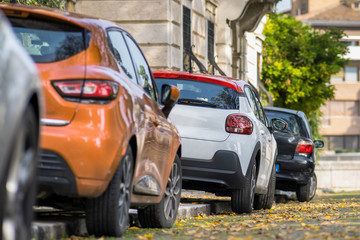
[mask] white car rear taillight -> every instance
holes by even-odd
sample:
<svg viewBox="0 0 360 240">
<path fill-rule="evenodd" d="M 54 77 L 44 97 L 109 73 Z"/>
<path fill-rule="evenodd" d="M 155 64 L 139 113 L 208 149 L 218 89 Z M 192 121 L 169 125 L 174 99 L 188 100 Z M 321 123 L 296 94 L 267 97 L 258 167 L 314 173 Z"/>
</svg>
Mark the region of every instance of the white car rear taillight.
<svg viewBox="0 0 360 240">
<path fill-rule="evenodd" d="M 247 117 L 243 115 L 239 114 L 232 114 L 228 116 L 226 120 L 225 130 L 230 133 L 245 134 L 249 135 L 252 133 L 253 129 L 253 124 L 251 120 Z"/>
</svg>

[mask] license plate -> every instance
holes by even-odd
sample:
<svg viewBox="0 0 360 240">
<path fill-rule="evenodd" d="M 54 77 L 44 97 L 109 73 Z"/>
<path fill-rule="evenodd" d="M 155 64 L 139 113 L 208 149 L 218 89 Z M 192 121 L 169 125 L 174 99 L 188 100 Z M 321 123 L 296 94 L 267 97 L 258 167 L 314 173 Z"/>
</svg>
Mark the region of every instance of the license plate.
<svg viewBox="0 0 360 240">
<path fill-rule="evenodd" d="M 276 172 L 279 172 L 279 164 L 276 164 Z"/>
</svg>

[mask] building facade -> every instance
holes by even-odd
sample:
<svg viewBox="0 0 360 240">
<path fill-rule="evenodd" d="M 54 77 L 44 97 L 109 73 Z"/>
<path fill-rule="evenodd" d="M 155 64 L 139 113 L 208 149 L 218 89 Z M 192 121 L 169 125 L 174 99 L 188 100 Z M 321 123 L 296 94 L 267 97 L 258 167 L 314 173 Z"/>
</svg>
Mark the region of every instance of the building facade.
<svg viewBox="0 0 360 240">
<path fill-rule="evenodd" d="M 290 12 L 299 20 L 310 25 L 314 28 L 319 29 L 325 29 L 331 27 L 335 27 L 343 30 L 347 36 L 341 41 L 349 47 L 349 52 L 345 57 L 350 60 L 347 66 L 331 78 L 331 82 L 335 87 L 335 99 L 329 101 L 321 109 L 323 115 L 320 131 L 324 138 L 327 150 L 335 150 L 358 151 L 360 148 L 360 84 L 359 80 L 360 60 L 360 0 L 293 0 L 292 8 Z"/>
<path fill-rule="evenodd" d="M 195 72 L 207 72 L 213 74 L 219 74 L 249 80 L 257 87 L 260 78 L 262 39 L 263 41 L 262 29 L 266 21 L 265 14 L 274 10 L 277 0 L 146 0 L 68 0 L 68 10 L 111 20 L 118 23 L 130 32 L 140 45 L 153 70 L 171 70 Z"/>
<path fill-rule="evenodd" d="M 339 4 L 339 0 L 291 0 L 292 6 L 291 10 L 291 14 L 292 16 L 296 16 L 308 13 L 313 13 L 322 10 L 326 9 L 335 5 Z"/>
</svg>

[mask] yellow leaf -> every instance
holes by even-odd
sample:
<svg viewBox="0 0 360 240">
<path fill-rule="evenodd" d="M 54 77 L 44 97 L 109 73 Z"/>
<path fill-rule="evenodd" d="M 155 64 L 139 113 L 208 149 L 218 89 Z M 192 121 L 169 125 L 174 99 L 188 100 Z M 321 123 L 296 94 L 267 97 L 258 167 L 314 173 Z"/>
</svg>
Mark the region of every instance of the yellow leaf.
<svg viewBox="0 0 360 240">
<path fill-rule="evenodd" d="M 149 238 L 153 238 L 153 235 L 155 234 L 147 234 L 145 235 L 144 236 L 144 237 Z"/>
<path fill-rule="evenodd" d="M 133 226 L 133 227 L 128 228 L 130 229 L 139 229 L 139 227 Z M 102 240 L 104 239 L 100 239 L 98 240 Z"/>
</svg>

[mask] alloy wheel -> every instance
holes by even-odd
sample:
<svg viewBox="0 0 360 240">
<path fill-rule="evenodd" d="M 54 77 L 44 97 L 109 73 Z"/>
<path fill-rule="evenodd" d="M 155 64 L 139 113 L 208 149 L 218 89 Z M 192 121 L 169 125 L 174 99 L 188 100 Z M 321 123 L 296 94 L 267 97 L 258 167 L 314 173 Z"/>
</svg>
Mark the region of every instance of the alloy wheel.
<svg viewBox="0 0 360 240">
<path fill-rule="evenodd" d="M 314 173 L 312 177 L 310 179 L 309 195 L 309 197 L 310 201 L 315 195 L 316 190 L 317 186 L 317 181 L 315 173 Z"/>
<path fill-rule="evenodd" d="M 176 211 L 178 204 L 178 200 L 177 196 L 180 194 L 181 190 L 180 183 L 181 175 L 180 170 L 178 164 L 174 162 L 167 184 L 164 195 L 164 215 L 166 219 L 170 219 L 174 217 L 176 215 Z"/>
<path fill-rule="evenodd" d="M 22 239 L 28 237 L 29 231 L 28 227 L 31 221 L 32 215 L 30 211 L 32 207 L 34 184 L 35 165 L 34 163 L 35 155 L 34 137 L 31 133 L 34 131 L 26 129 L 24 126 L 20 128 L 19 136 L 18 134 L 10 162 L 10 166 L 6 183 L 6 189 L 5 210 L 2 228 L 5 239 Z"/>
<path fill-rule="evenodd" d="M 256 182 L 256 166 L 255 163 L 252 169 L 251 178 L 251 184 L 250 195 L 251 207 L 253 207 L 254 203 L 255 190 Z"/>
<path fill-rule="evenodd" d="M 119 205 L 119 225 L 122 226 L 126 225 L 127 218 L 128 212 L 130 205 L 131 195 L 130 188 L 131 190 L 132 172 L 132 162 L 129 156 L 127 154 L 122 161 L 123 161 L 123 165 L 121 178 L 120 183 Z"/>
</svg>

